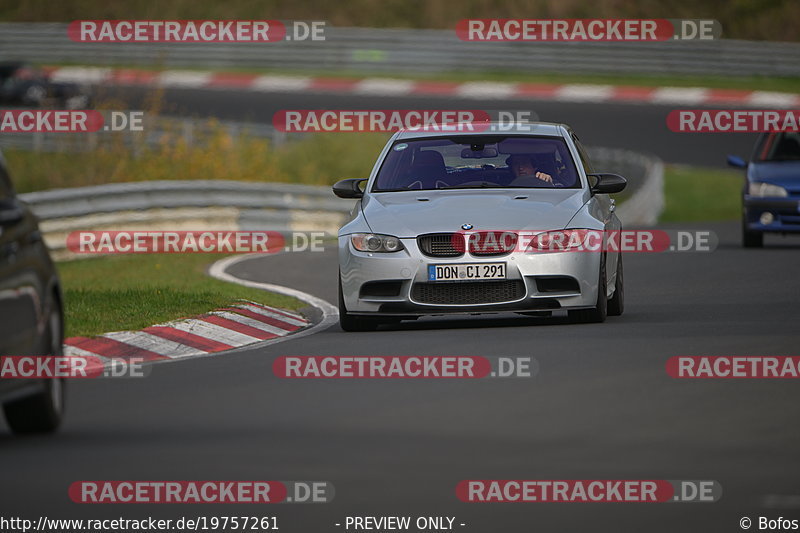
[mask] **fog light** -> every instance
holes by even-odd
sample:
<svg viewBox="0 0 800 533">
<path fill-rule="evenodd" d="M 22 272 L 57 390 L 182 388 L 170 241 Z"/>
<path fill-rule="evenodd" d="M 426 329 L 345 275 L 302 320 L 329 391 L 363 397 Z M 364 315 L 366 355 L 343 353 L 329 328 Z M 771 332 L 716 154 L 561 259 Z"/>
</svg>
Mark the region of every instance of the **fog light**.
<svg viewBox="0 0 800 533">
<path fill-rule="evenodd" d="M 774 215 L 769 212 L 765 212 L 761 214 L 760 219 L 760 223 L 763 225 L 767 225 L 771 224 L 774 220 Z"/>
</svg>

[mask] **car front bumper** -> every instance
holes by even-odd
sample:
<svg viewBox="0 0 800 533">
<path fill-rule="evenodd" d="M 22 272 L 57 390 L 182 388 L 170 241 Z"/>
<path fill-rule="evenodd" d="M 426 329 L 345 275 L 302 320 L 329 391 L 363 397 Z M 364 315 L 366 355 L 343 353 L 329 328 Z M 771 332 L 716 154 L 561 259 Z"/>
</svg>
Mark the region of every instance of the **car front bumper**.
<svg viewBox="0 0 800 533">
<path fill-rule="evenodd" d="M 792 233 L 800 232 L 800 197 L 781 197 L 775 198 L 755 197 L 747 195 L 743 197 L 744 214 L 744 224 L 748 230 L 761 232 Z M 769 212 L 775 219 L 769 224 L 764 224 L 760 221 L 762 214 Z"/>
<path fill-rule="evenodd" d="M 551 253 L 515 252 L 499 257 L 475 257 L 467 253 L 458 258 L 426 257 L 418 248 L 416 239 L 401 239 L 405 249 L 391 253 L 375 253 L 361 252 L 354 249 L 348 236 L 339 236 L 339 259 L 343 298 L 347 312 L 358 315 L 401 316 L 511 312 L 530 312 L 547 310 L 588 308 L 596 306 L 601 254 L 596 252 L 565 252 Z M 428 282 L 428 266 L 473 263 L 493 263 L 506 262 L 506 284 L 481 281 Z M 452 294 L 462 301 L 466 297 L 471 303 L 459 303 L 449 298 Z M 482 301 L 482 297 L 488 294 L 491 301 Z"/>
</svg>

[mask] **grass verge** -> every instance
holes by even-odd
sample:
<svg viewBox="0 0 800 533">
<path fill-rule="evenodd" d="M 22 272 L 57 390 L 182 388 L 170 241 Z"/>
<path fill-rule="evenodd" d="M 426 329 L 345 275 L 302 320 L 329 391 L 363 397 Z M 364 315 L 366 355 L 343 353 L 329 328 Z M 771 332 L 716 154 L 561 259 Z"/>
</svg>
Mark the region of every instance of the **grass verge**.
<svg viewBox="0 0 800 533">
<path fill-rule="evenodd" d="M 108 145 L 86 153 L 50 152 L 34 152 L 10 148 L 4 151 L 16 190 L 21 193 L 54 188 L 76 187 L 134 181 L 203 179 L 266 182 L 281 182 L 314 185 L 330 185 L 342 178 L 367 176 L 390 133 L 323 133 L 276 146 L 268 140 L 244 133 L 232 137 L 224 128 L 217 128 L 210 138 L 188 145 L 182 138 L 166 139 L 155 147 L 141 146 L 136 151 L 122 145 Z"/>
<path fill-rule="evenodd" d="M 128 255 L 109 256 L 59 263 L 58 267 L 64 291 L 66 336 L 90 336 L 112 331 L 141 329 L 157 323 L 198 315 L 231 304 L 237 299 L 247 299 L 267 305 L 293 310 L 302 309 L 306 304 L 294 298 L 217 280 L 205 274 L 206 267 L 214 261 L 223 258 L 225 254 L 162 254 L 156 255 L 132 254 Z"/>
<path fill-rule="evenodd" d="M 741 171 L 672 165 L 668 165 L 665 170 L 665 209 L 660 218 L 660 222 L 689 222 L 700 221 L 733 220 L 740 216 L 741 208 L 740 196 L 743 178 Z"/>
</svg>

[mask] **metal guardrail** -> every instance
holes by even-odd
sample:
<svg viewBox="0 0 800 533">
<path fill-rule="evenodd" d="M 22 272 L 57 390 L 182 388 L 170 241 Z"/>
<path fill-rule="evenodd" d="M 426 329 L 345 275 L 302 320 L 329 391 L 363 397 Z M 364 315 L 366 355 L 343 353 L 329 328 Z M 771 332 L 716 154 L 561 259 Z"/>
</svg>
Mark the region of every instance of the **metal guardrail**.
<svg viewBox="0 0 800 533">
<path fill-rule="evenodd" d="M 627 199 L 620 204 L 617 210 L 617 214 L 624 225 L 637 226 L 651 226 L 656 224 L 665 204 L 664 191 L 664 166 L 662 161 L 656 156 L 618 149 L 594 148 L 589 147 L 588 150 L 595 167 L 601 171 L 618 173 L 627 178 L 629 183 L 628 189 L 624 192 Z"/>
<path fill-rule="evenodd" d="M 69 189 L 60 189 L 21 194 L 20 198 L 30 205 L 40 220 L 40 227 L 55 259 L 64 260 L 79 257 L 66 250 L 67 235 L 74 231 L 107 230 L 136 230 L 145 231 L 168 230 L 267 230 L 283 232 L 299 232 L 318 231 L 335 234 L 353 207 L 353 203 L 334 197 L 329 187 L 325 187 L 272 183 L 253 183 L 230 181 L 198 180 L 194 181 L 159 181 L 111 184 Z"/>
<path fill-rule="evenodd" d="M 77 43 L 67 37 L 67 25 L 51 23 L 2 23 L 0 27 L 0 57 L 44 63 L 72 63 L 98 65 L 160 65 L 174 67 L 230 68 L 237 67 L 294 70 L 415 73 L 460 71 L 465 72 L 513 71 L 529 74 L 539 72 L 570 73 L 619 73 L 792 76 L 800 76 L 800 43 L 759 42 L 723 39 L 712 41 L 618 42 L 465 42 L 458 39 L 454 30 L 383 29 L 325 27 L 325 41 L 284 41 L 272 43 L 174 43 Z"/>
<path fill-rule="evenodd" d="M 329 187 L 273 183 L 254 183 L 219 180 L 205 180 L 177 181 L 151 181 L 109 184 L 76 188 L 51 190 L 21 194 L 21 199 L 30 205 L 39 219 L 45 221 L 105 213 L 165 208 L 232 207 L 243 209 L 267 209 L 323 211 L 339 213 L 348 213 L 352 206 L 334 197 Z"/>
</svg>

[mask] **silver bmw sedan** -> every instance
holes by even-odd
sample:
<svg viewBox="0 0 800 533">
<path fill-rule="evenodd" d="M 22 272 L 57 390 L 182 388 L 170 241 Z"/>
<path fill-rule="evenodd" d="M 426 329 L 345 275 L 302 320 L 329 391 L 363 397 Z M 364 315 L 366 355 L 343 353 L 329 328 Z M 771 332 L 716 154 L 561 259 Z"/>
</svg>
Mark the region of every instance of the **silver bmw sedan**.
<svg viewBox="0 0 800 533">
<path fill-rule="evenodd" d="M 610 194 L 621 191 L 627 182 L 620 175 L 595 173 L 576 135 L 564 124 L 526 123 L 499 127 L 494 124 L 479 132 L 448 128 L 398 131 L 386 144 L 368 178 L 345 179 L 335 184 L 333 190 L 338 197 L 358 199 L 350 217 L 338 233 L 340 326 L 346 331 L 374 330 L 379 324 L 431 315 L 511 312 L 549 316 L 554 310 L 565 310 L 574 322 L 603 322 L 607 315 L 622 315 L 624 304 L 622 255 L 606 245 L 609 236 L 622 229 Z"/>
</svg>

